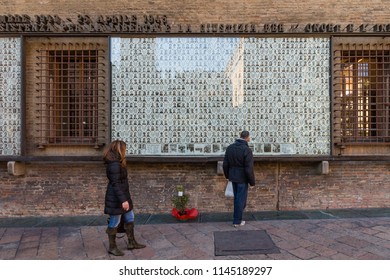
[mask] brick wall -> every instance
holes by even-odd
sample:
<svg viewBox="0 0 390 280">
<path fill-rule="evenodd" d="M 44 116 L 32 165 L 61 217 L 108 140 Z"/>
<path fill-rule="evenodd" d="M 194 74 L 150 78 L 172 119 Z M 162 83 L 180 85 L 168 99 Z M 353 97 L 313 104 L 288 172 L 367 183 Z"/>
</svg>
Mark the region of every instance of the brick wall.
<svg viewBox="0 0 390 280">
<path fill-rule="evenodd" d="M 376 0 L 363 2 L 355 0 L 344 1 L 326 0 L 287 1 L 231 0 L 161 0 L 151 1 L 135 0 L 131 1 L 125 0 L 112 1 L 94 0 L 88 0 L 80 1 L 76 0 L 40 1 L 12 0 L 14 1 L 1 1 L 0 13 L 4 14 L 57 15 L 64 17 L 76 18 L 78 14 L 98 15 L 133 14 L 141 15 L 146 14 L 167 15 L 171 23 L 177 22 L 190 24 L 209 23 L 250 23 L 254 22 L 263 23 L 283 22 L 288 23 L 352 23 L 388 23 L 390 19 L 387 2 Z"/>
<path fill-rule="evenodd" d="M 390 163 L 364 162 L 330 162 L 330 175 L 318 175 L 315 163 L 255 163 L 257 185 L 249 190 L 247 211 L 313 209 L 390 207 L 390 184 L 383 184 L 390 180 Z M 6 163 L 1 162 L 0 167 L 1 192 L 0 199 L 0 216 L 41 216 L 103 214 L 104 196 L 107 180 L 105 176 L 105 166 L 101 163 L 30 163 L 26 165 L 26 174 L 19 177 L 8 175 Z M 225 180 L 223 176 L 217 175 L 216 163 L 203 163 L 195 164 L 185 163 L 177 164 L 129 163 L 129 179 L 136 212 L 141 213 L 169 213 L 172 207 L 171 198 L 176 193 L 175 186 L 182 183 L 190 197 L 190 206 L 197 207 L 200 212 L 232 212 L 232 200 L 224 197 Z"/>
<path fill-rule="evenodd" d="M 315 0 L 301 1 L 215 0 L 211 1 L 185 0 L 145 1 L 141 0 L 129 1 L 76 0 L 36 1 L 15 0 L 1 2 L 0 14 L 58 15 L 64 19 L 68 17 L 74 19 L 80 14 L 96 15 L 166 15 L 170 24 L 186 24 L 197 25 L 205 23 L 266 23 L 303 24 L 310 23 L 361 24 L 390 23 L 390 16 L 386 1 L 375 0 L 363 3 L 357 0 L 343 1 Z M 264 163 L 256 162 L 257 187 L 250 189 L 248 205 L 248 210 L 326 209 L 331 208 L 390 207 L 390 163 L 380 162 L 330 162 L 330 175 L 317 175 L 316 163 Z M 103 210 L 104 194 L 107 181 L 105 177 L 104 165 L 96 162 L 84 163 L 26 163 L 26 175 L 15 177 L 7 174 L 7 162 L 0 162 L 0 216 L 17 216 L 91 214 L 101 214 Z M 224 198 L 225 178 L 216 174 L 216 163 L 203 163 L 193 164 L 187 163 L 169 164 L 129 163 L 131 190 L 137 212 L 147 213 L 168 213 L 172 206 L 170 200 L 177 184 L 184 184 L 190 196 L 190 205 L 198 208 L 200 212 L 225 211 L 232 211 L 232 200 Z"/>
<path fill-rule="evenodd" d="M 318 209 L 355 208 L 386 207 L 390 207 L 390 184 L 387 184 L 390 177 L 390 163 L 372 162 L 329 162 L 330 170 L 330 174 L 326 175 L 317 175 L 311 164 L 298 164 L 294 163 L 294 168 L 281 164 L 279 176 L 280 180 L 279 184 L 280 208 L 287 209 Z"/>
</svg>

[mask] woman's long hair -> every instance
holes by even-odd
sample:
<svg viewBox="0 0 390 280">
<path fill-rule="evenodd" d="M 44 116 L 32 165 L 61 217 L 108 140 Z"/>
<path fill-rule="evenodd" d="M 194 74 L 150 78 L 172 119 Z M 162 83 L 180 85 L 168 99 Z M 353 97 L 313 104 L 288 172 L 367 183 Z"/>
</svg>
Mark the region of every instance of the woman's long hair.
<svg viewBox="0 0 390 280">
<path fill-rule="evenodd" d="M 112 142 L 108 148 L 104 153 L 104 160 L 107 162 L 119 160 L 120 164 L 124 167 L 126 166 L 126 157 L 125 159 L 126 151 L 126 143 L 120 140 L 116 140 Z"/>
</svg>

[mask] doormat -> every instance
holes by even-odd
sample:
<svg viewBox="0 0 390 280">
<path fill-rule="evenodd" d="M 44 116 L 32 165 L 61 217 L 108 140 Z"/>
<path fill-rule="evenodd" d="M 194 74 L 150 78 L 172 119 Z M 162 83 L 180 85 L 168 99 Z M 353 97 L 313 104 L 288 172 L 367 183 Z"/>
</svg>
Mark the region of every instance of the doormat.
<svg viewBox="0 0 390 280">
<path fill-rule="evenodd" d="M 243 230 L 238 230 L 234 231 L 230 231 L 214 232 L 214 238 L 215 256 L 239 255 L 254 254 L 267 254 L 280 253 L 279 249 L 274 243 L 270 237 L 265 230 L 251 230 L 247 231 Z"/>
</svg>

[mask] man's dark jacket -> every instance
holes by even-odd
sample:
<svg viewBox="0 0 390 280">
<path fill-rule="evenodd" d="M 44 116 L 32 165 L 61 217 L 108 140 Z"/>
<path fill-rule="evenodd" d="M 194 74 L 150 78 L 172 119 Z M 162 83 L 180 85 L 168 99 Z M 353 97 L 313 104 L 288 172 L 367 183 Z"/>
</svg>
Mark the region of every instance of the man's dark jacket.
<svg viewBox="0 0 390 280">
<path fill-rule="evenodd" d="M 253 167 L 253 154 L 247 143 L 244 139 L 237 139 L 233 144 L 229 145 L 225 153 L 223 165 L 223 169 L 225 177 L 230 181 L 237 183 L 248 183 L 252 186 L 256 185 L 255 184 L 255 179 Z"/>
</svg>

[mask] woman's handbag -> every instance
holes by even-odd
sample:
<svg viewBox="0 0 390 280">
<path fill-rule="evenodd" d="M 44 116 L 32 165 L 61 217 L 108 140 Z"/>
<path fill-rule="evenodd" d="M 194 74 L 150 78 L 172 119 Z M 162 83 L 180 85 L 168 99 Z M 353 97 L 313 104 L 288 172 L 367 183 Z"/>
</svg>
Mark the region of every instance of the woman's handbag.
<svg viewBox="0 0 390 280">
<path fill-rule="evenodd" d="M 225 192 L 225 196 L 227 197 L 234 197 L 232 182 L 230 181 L 229 180 L 226 186 Z"/>
<path fill-rule="evenodd" d="M 124 215 L 121 215 L 121 219 L 117 229 L 118 234 L 119 233 L 124 233 L 126 232 L 124 226 L 125 222 L 124 221 Z"/>
</svg>

